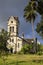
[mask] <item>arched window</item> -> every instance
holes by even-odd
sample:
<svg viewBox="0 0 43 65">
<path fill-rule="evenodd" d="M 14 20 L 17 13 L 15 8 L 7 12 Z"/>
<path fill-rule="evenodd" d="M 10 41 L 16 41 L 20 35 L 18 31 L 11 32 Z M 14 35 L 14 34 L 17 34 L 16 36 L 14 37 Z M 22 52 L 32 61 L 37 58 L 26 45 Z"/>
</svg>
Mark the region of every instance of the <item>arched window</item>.
<svg viewBox="0 0 43 65">
<path fill-rule="evenodd" d="M 10 33 L 11 31 L 11 26 L 10 28 Z"/>
<path fill-rule="evenodd" d="M 14 26 L 13 26 L 11 27 L 10 28 L 10 32 L 14 32 Z"/>
<path fill-rule="evenodd" d="M 11 39 L 10 37 L 10 42 L 14 43 L 14 39 Z"/>
<path fill-rule="evenodd" d="M 12 32 L 14 32 L 14 27 L 12 27 Z"/>
</svg>

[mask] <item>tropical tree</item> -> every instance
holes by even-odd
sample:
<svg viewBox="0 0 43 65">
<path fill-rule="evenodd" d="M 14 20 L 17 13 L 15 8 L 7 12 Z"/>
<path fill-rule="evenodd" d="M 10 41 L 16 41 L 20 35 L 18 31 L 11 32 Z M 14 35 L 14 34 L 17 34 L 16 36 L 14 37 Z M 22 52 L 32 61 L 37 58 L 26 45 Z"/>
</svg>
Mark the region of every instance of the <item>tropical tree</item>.
<svg viewBox="0 0 43 65">
<path fill-rule="evenodd" d="M 8 44 L 6 44 L 9 37 L 8 32 L 3 29 L 2 30 L 0 33 L 0 51 L 2 52 L 3 51 L 7 51 L 7 47 L 5 46 Z"/>
<path fill-rule="evenodd" d="M 41 21 L 37 24 L 36 31 L 43 39 L 43 0 L 38 0 L 38 4 L 37 11 L 41 16 Z"/>
<path fill-rule="evenodd" d="M 37 6 L 38 4 L 37 8 L 37 12 L 41 15 L 43 15 L 43 0 L 30 0 L 33 1 L 37 1 Z"/>
<path fill-rule="evenodd" d="M 38 12 L 42 17 L 43 15 L 43 0 L 30 0 L 27 6 L 25 7 L 24 12 L 24 16 L 27 22 L 28 22 L 32 23 L 32 27 L 33 35 L 34 40 L 35 40 L 34 33 L 34 25 L 35 19 L 37 15 Z"/>
<path fill-rule="evenodd" d="M 30 22 L 32 25 L 33 37 L 35 40 L 34 33 L 34 22 L 37 15 L 36 11 L 37 13 L 37 5 L 36 1 L 31 0 L 25 8 L 24 11 L 24 16 L 26 20 L 26 22 Z"/>
<path fill-rule="evenodd" d="M 37 0 L 38 4 L 37 11 L 40 15 L 43 15 L 43 0 Z"/>
<path fill-rule="evenodd" d="M 37 24 L 36 31 L 43 39 L 43 20 Z"/>
</svg>

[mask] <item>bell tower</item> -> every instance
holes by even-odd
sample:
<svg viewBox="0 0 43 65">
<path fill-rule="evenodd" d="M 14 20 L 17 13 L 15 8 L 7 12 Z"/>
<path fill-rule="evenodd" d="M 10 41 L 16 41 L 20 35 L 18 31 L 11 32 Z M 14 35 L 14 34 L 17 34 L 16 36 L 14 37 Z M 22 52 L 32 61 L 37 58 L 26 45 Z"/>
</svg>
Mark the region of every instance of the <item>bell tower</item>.
<svg viewBox="0 0 43 65">
<path fill-rule="evenodd" d="M 11 16 L 10 18 L 9 16 L 8 23 L 8 31 L 10 34 L 10 40 L 9 38 L 8 42 L 10 45 L 11 48 L 10 49 L 12 48 L 13 50 L 13 54 L 16 50 L 17 40 L 18 34 L 19 22 L 18 17 Z M 8 46 L 9 46 L 9 45 L 8 45 Z"/>
<path fill-rule="evenodd" d="M 10 32 L 10 35 L 12 36 L 15 35 L 13 36 L 18 36 L 18 32 L 19 22 L 18 17 L 11 16 L 10 18 L 9 16 L 8 23 L 8 32 Z"/>
</svg>

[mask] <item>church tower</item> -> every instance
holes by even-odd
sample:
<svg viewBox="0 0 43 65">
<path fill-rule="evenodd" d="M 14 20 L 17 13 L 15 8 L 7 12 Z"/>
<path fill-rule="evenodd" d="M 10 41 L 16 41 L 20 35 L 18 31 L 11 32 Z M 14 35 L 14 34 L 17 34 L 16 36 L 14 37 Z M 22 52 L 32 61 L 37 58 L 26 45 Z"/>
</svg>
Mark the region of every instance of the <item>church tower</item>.
<svg viewBox="0 0 43 65">
<path fill-rule="evenodd" d="M 8 31 L 10 34 L 10 40 L 9 38 L 8 42 L 11 48 L 13 48 L 13 52 L 17 49 L 15 48 L 17 44 L 17 40 L 18 32 L 19 22 L 18 17 L 11 16 L 10 18 L 9 16 L 8 23 Z"/>
<path fill-rule="evenodd" d="M 14 36 L 12 35 L 17 36 L 18 36 L 18 32 L 19 22 L 18 17 L 15 17 L 11 16 L 10 18 L 9 16 L 8 23 L 8 32 L 10 32 L 10 35 Z"/>
</svg>

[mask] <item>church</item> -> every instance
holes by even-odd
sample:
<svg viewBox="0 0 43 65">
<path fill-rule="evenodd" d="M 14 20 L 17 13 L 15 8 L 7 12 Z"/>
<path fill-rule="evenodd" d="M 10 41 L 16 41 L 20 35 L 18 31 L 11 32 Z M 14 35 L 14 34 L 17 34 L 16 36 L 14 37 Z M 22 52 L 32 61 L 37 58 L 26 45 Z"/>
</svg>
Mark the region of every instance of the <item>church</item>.
<svg viewBox="0 0 43 65">
<path fill-rule="evenodd" d="M 8 23 L 8 33 L 10 33 L 10 37 L 8 41 L 6 42 L 8 42 L 7 47 L 9 50 L 12 48 L 13 53 L 16 52 L 22 51 L 21 50 L 21 49 L 24 43 L 29 43 L 34 40 L 28 40 L 27 38 L 27 40 L 23 38 L 24 34 L 22 37 L 19 37 L 18 28 L 19 30 L 19 21 L 18 17 L 11 16 L 10 18 L 9 16 Z"/>
</svg>

